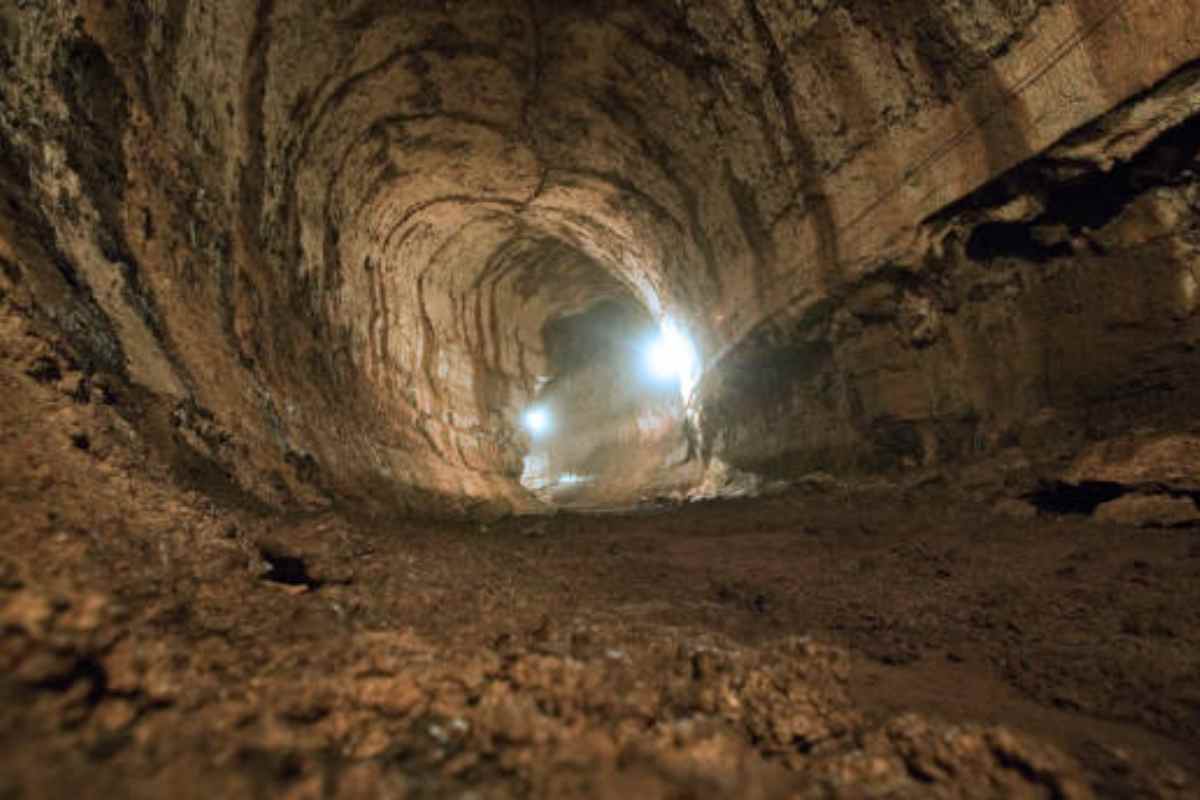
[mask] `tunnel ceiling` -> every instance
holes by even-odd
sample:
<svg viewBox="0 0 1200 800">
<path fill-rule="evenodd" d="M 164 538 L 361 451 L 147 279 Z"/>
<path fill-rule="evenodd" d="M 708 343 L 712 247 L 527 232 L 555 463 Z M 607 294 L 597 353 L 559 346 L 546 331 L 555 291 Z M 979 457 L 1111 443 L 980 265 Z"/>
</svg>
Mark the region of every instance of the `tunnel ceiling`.
<svg viewBox="0 0 1200 800">
<path fill-rule="evenodd" d="M 709 364 L 771 320 L 799 319 L 864 276 L 930 247 L 922 221 L 1195 59 L 1200 26 L 1187 2 L 1117 5 L 1091 0 L 973 0 L 963 3 L 748 0 L 697 2 L 315 2 L 308 0 L 139 0 L 127 3 L 51 0 L 0 9 L 0 176 L 9 213 L 0 230 L 0 255 L 91 367 L 118 375 L 144 395 L 148 416 L 163 419 L 163 436 L 199 452 L 239 487 L 271 502 L 322 503 L 329 496 L 352 496 L 425 508 L 528 507 L 534 502 L 518 483 L 524 445 L 518 416 L 548 370 L 544 326 L 606 299 L 636 299 L 655 317 L 670 316 L 693 334 Z"/>
</svg>

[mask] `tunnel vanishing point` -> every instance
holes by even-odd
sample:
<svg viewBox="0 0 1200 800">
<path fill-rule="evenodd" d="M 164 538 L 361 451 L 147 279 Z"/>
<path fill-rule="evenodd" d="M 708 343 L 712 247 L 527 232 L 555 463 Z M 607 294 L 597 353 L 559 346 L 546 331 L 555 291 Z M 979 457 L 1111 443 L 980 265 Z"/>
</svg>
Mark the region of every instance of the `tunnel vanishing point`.
<svg viewBox="0 0 1200 800">
<path fill-rule="evenodd" d="M 0 797 L 1200 797 L 1200 65 L 1200 8 L 1186 0 L 5 0 L 0 22 Z"/>
</svg>

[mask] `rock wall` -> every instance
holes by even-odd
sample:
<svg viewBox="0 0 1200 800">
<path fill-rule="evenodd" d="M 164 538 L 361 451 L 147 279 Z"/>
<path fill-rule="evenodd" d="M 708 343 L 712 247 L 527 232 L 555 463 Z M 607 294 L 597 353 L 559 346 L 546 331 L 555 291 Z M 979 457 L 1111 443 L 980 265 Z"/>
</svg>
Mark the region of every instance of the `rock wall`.
<svg viewBox="0 0 1200 800">
<path fill-rule="evenodd" d="M 765 326 L 711 378 L 704 410 L 711 449 L 738 468 L 782 474 L 819 470 L 883 470 L 959 462 L 1013 448 L 1050 468 L 1060 468 L 1085 446 L 1133 431 L 1193 430 L 1195 398 L 1200 396 L 1200 138 L 1200 70 L 1191 66 L 1139 98 L 1011 171 L 925 222 L 931 247 L 923 259 L 897 263 L 851 286 L 799 321 Z"/>
<path fill-rule="evenodd" d="M 784 320 L 811 320 L 834 302 L 923 260 L 933 235 L 966 223 L 923 222 L 1199 57 L 1200 24 L 1188 0 L 1112 6 L 1092 0 L 975 0 L 959 4 L 757 0 L 682 3 L 510 1 L 313 3 L 306 0 L 131 0 L 38 0 L 0 8 L 0 256 L 7 275 L 31 294 L 30 309 L 62 330 L 82 371 L 119 385 L 135 427 L 177 459 L 183 479 L 198 474 L 268 504 L 313 507 L 336 501 L 444 512 L 530 510 L 539 504 L 518 482 L 525 448 L 517 420 L 548 366 L 541 335 L 546 323 L 607 297 L 631 294 L 653 315 L 674 317 L 699 340 L 712 376 L 724 375 L 733 348 Z M 822 434 L 834 449 L 853 450 L 862 420 L 893 419 L 903 458 L 929 458 L 932 432 L 907 432 L 926 390 L 900 385 L 948 361 L 924 357 L 953 338 L 932 330 L 918 366 L 854 378 L 863 412 L 836 406 L 853 398 L 819 397 L 839 421 Z M 998 415 L 984 432 L 1056 398 L 1030 391 L 1006 405 L 950 396 L 935 419 Z M 854 347 L 888 352 L 884 325 L 812 345 L 847 358 Z M 930 316 L 928 294 L 896 291 L 905 318 Z M 1057 301 L 1029 285 L 1029 309 Z M 705 390 L 714 417 L 728 400 Z M 978 266 L 945 279 L 965 287 Z M 784 391 L 786 409 L 808 408 Z"/>
</svg>

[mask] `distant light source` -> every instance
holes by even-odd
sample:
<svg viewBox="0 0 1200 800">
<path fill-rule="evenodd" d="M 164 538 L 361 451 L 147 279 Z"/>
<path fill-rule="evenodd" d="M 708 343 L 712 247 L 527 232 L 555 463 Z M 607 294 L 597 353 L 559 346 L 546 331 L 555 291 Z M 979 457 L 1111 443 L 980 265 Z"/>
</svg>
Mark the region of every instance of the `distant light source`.
<svg viewBox="0 0 1200 800">
<path fill-rule="evenodd" d="M 524 412 L 522 419 L 524 426 L 531 435 L 539 436 L 549 432 L 551 425 L 551 417 L 548 411 L 542 407 L 532 407 Z"/>
<path fill-rule="evenodd" d="M 678 379 L 685 393 L 690 390 L 695 378 L 698 362 L 698 358 L 694 345 L 672 320 L 667 320 L 662 324 L 659 334 L 649 345 L 646 350 L 646 365 L 652 377 L 662 381 Z"/>
</svg>

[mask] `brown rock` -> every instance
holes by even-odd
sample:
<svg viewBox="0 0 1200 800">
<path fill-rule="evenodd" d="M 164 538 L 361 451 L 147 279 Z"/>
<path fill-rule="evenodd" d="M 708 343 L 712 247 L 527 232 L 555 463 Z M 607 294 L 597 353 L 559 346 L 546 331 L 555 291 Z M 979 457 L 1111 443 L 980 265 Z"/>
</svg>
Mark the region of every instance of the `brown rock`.
<svg viewBox="0 0 1200 800">
<path fill-rule="evenodd" d="M 1156 485 L 1182 491 L 1200 491 L 1200 436 L 1186 433 L 1132 435 L 1103 442 L 1086 449 L 1077 459 L 1064 477 L 1071 482 L 1102 481 L 1136 486 Z"/>
<path fill-rule="evenodd" d="M 1200 739 L 1195 696 L 1196 594 L 1185 531 L 1134 537 L 1076 518 L 1051 538 L 1026 505 L 989 504 L 1028 493 L 1034 474 L 1059 476 L 1063 512 L 1125 490 L 1098 518 L 1168 526 L 1197 521 L 1200 301 L 1195 212 L 1200 206 L 1200 19 L 1193 2 L 762 0 L 358 0 L 0 0 L 0 788 L 5 797 L 480 797 L 513 798 L 1086 796 L 1090 782 L 1110 796 L 1187 795 L 1187 775 L 1155 781 L 1146 760 Z M 863 704 L 850 661 L 884 662 L 900 691 Z M 665 329 L 695 344 L 668 355 L 670 377 L 647 375 L 643 349 Z M 1129 762 L 1080 747 L 1113 730 L 1131 742 Z M 551 432 L 531 430 L 524 414 L 536 402 L 554 413 Z M 556 507 L 620 512 L 601 521 Z M 1011 729 L 969 719 L 1013 715 Z"/>
<path fill-rule="evenodd" d="M 1038 517 L 1038 511 L 1035 506 L 1025 501 L 1008 498 L 998 501 L 993 507 L 993 511 L 998 514 L 1016 519 L 1025 520 L 1030 520 Z"/>
<path fill-rule="evenodd" d="M 125 729 L 137 718 L 138 712 L 137 706 L 130 701 L 118 698 L 113 698 L 102 703 L 93 713 L 93 721 L 104 733 L 116 733 Z"/>
<path fill-rule="evenodd" d="M 400 676 L 367 678 L 356 683 L 355 694 L 357 702 L 365 706 L 376 709 L 387 716 L 404 716 L 414 709 L 426 695 L 411 677 Z"/>
<path fill-rule="evenodd" d="M 1187 497 L 1175 497 L 1168 495 L 1144 495 L 1130 494 L 1100 505 L 1094 513 L 1095 519 L 1106 522 L 1143 527 L 1169 527 L 1200 523 L 1200 509 L 1194 501 Z"/>
</svg>

